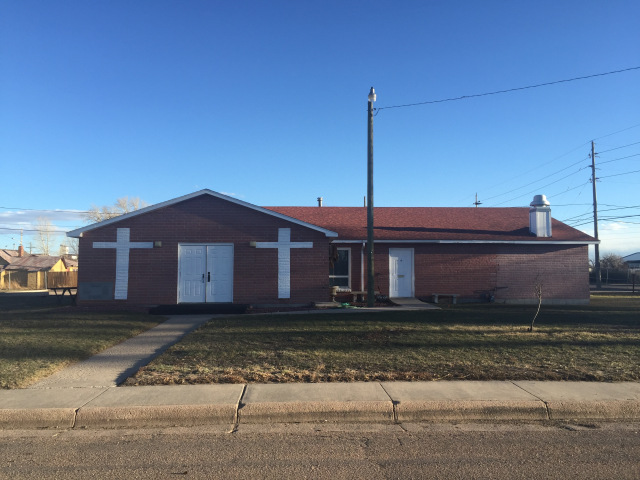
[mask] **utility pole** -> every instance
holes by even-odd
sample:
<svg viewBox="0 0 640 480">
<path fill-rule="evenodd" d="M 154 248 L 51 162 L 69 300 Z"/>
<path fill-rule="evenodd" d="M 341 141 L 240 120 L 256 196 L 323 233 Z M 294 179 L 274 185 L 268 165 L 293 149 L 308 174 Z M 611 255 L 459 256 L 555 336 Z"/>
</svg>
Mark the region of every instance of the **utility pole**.
<svg viewBox="0 0 640 480">
<path fill-rule="evenodd" d="M 599 240 L 598 233 L 597 200 L 596 189 L 596 183 L 595 152 L 594 141 L 591 142 L 592 177 L 593 199 L 594 225 L 594 236 L 596 240 Z M 597 289 L 602 289 L 601 272 L 599 249 L 599 244 L 595 243 L 595 272 Z"/>
<path fill-rule="evenodd" d="M 479 202 L 478 199 L 477 192 L 475 195 L 475 200 L 474 204 L 477 209 L 478 205 L 482 204 L 482 202 Z"/>
<path fill-rule="evenodd" d="M 375 89 L 371 87 L 368 97 L 368 135 L 367 158 L 367 244 L 368 266 L 367 299 L 367 307 L 375 307 L 374 262 L 374 249 L 373 245 L 374 237 L 373 229 L 374 223 L 373 204 L 373 103 L 376 99 Z"/>
</svg>

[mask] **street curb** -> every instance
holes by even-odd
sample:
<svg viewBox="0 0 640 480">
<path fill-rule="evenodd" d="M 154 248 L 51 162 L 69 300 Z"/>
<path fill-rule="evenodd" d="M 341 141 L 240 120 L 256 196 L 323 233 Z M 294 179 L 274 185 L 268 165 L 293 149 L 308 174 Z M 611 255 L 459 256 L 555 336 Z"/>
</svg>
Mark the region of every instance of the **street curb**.
<svg viewBox="0 0 640 480">
<path fill-rule="evenodd" d="M 76 413 L 76 409 L 72 408 L 33 408 L 29 409 L 0 409 L 0 430 L 23 429 L 57 428 L 61 428 L 65 429 L 74 427 Z"/>
<path fill-rule="evenodd" d="M 595 382 L 576 382 L 514 381 L 513 384 L 544 402 L 548 410 L 549 420 L 640 420 L 640 382 L 617 382 L 613 383 Z"/>
<path fill-rule="evenodd" d="M 76 415 L 78 410 L 92 400 L 103 394 L 108 388 L 91 388 L 89 389 L 49 389 L 37 391 L 28 389 L 8 390 L 0 390 L 0 429 L 63 428 L 72 428 L 75 424 Z"/>
<path fill-rule="evenodd" d="M 239 423 L 289 423 L 334 422 L 357 423 L 361 422 L 384 423 L 391 423 L 395 422 L 393 402 L 380 384 L 375 382 L 356 382 L 352 383 L 321 383 L 253 384 L 247 385 L 238 413 Z"/>
<path fill-rule="evenodd" d="M 394 416 L 394 410 L 392 402 L 366 401 L 350 402 L 296 402 L 274 403 L 253 403 L 249 405 L 243 405 L 238 411 L 238 424 L 293 423 L 386 423 L 391 424 L 395 423 Z"/>
<path fill-rule="evenodd" d="M 75 426 L 81 428 L 94 428 L 164 426 L 189 426 L 201 424 L 235 424 L 237 417 L 237 409 L 245 388 L 244 385 L 229 385 L 147 386 L 110 388 L 105 393 L 94 399 L 78 410 Z"/>
<path fill-rule="evenodd" d="M 552 420 L 572 420 L 576 419 L 583 420 L 640 420 L 640 402 L 631 400 L 624 401 L 575 402 L 550 402 L 547 404 L 549 411 L 549 418 Z"/>
<path fill-rule="evenodd" d="M 242 424 L 289 423 L 381 423 L 473 421 L 640 421 L 640 383 L 631 382 L 611 384 L 587 382 L 491 382 L 454 381 L 450 382 L 377 382 L 308 384 L 248 384 L 121 387 L 0 391 L 0 429 L 71 428 L 130 428 L 208 425 L 227 425 L 232 429 Z"/>
<path fill-rule="evenodd" d="M 235 422 L 235 407 L 227 405 L 149 405 L 145 406 L 113 407 L 94 407 L 79 409 L 74 428 L 119 428 L 162 427 L 207 425 L 214 424 L 227 424 L 231 427 Z"/>
<path fill-rule="evenodd" d="M 480 401 L 466 400 L 464 401 L 431 401 L 421 402 L 411 401 L 398 403 L 396 407 L 398 423 L 426 421 L 430 422 L 447 421 L 513 421 L 517 420 L 536 421 L 549 420 L 547 409 L 543 402 L 538 401 L 520 402 Z"/>
</svg>

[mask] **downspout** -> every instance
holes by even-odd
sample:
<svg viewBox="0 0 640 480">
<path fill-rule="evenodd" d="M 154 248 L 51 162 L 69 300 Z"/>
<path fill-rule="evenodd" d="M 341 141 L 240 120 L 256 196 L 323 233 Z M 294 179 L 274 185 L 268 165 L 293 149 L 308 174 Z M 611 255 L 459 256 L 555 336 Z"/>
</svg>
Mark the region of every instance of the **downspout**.
<svg viewBox="0 0 640 480">
<path fill-rule="evenodd" d="M 366 244 L 363 240 L 361 250 L 361 272 L 360 287 L 360 291 L 365 291 L 364 278 L 364 274 L 365 254 L 365 248 Z"/>
</svg>

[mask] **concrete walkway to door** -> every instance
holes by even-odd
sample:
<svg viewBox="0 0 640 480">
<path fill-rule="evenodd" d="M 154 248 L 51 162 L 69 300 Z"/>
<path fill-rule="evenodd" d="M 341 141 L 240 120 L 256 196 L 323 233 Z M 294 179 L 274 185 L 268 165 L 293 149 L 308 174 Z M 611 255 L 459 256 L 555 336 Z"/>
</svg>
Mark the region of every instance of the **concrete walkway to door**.
<svg viewBox="0 0 640 480">
<path fill-rule="evenodd" d="M 170 317 L 165 321 L 157 326 L 135 337 L 131 338 L 84 361 L 62 370 L 30 386 L 30 389 L 97 387 L 110 387 L 119 385 L 143 366 L 148 364 L 151 360 L 179 341 L 183 337 L 214 317 L 214 315 L 180 315 Z"/>
</svg>

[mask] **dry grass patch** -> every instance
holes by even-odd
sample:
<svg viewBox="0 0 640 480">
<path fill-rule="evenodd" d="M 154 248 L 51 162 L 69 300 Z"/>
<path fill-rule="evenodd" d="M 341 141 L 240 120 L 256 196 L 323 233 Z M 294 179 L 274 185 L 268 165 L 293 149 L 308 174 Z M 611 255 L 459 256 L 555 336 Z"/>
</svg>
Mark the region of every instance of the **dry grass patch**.
<svg viewBox="0 0 640 480">
<path fill-rule="evenodd" d="M 515 379 L 619 381 L 640 380 L 640 298 L 630 297 L 596 297 L 589 306 L 543 306 L 534 332 L 526 332 L 536 306 L 464 305 L 438 311 L 338 314 L 239 316 L 213 320 L 175 346 L 127 381 L 127 385 L 218 383 L 371 381 L 384 380 L 432 380 L 455 379 L 494 380 Z"/>
<path fill-rule="evenodd" d="M 108 312 L 90 312 L 72 308 L 59 308 L 40 304 L 37 309 L 31 309 L 27 306 L 0 311 L 0 388 L 21 388 L 73 363 L 86 359 L 103 350 L 140 333 L 158 324 L 163 318 L 144 314 Z"/>
</svg>

